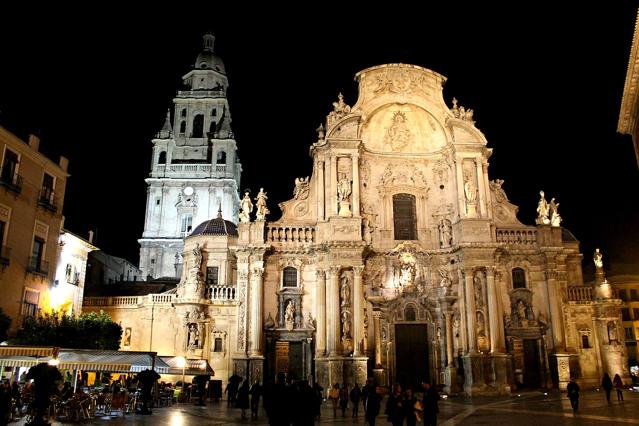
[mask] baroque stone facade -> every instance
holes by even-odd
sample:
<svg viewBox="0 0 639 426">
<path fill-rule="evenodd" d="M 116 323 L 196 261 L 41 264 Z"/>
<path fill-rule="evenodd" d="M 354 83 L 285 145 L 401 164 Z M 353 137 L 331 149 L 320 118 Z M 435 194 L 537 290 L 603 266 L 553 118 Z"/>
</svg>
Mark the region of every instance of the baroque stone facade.
<svg viewBox="0 0 639 426">
<path fill-rule="evenodd" d="M 249 378 L 271 378 L 280 370 L 299 378 L 316 378 L 326 389 L 334 383 L 363 383 L 368 376 L 385 385 L 398 381 L 410 387 L 427 378 L 452 393 L 505 394 L 516 386 L 554 386 L 564 388 L 572 373 L 583 385 L 595 385 L 605 370 L 627 377 L 624 346 L 609 336 L 620 319 L 621 302 L 602 290 L 603 280 L 591 287 L 583 286 L 579 244 L 569 231 L 559 226 L 558 203 L 541 200 L 537 226 L 524 225 L 516 218 L 517 207 L 510 203 L 500 180 L 488 180 L 488 160 L 492 152 L 473 120 L 473 111 L 443 99 L 444 76 L 411 64 L 387 64 L 358 72 L 359 98 L 351 108 L 340 94 L 310 150 L 313 161 L 312 175 L 295 179 L 292 199 L 279 204 L 283 215 L 273 222 L 260 213 L 254 221 L 252 200 L 242 200 L 241 222 L 236 226 L 220 217 L 203 223 L 185 241 L 184 268 L 177 294 L 152 295 L 132 306 L 104 306 L 89 300 L 85 309 L 105 309 L 124 325 L 134 320 L 139 328 L 149 330 L 138 311 L 162 304 L 162 327 L 151 338 L 141 330 L 140 346 L 163 353 L 208 358 L 222 380 L 233 372 Z"/>
</svg>

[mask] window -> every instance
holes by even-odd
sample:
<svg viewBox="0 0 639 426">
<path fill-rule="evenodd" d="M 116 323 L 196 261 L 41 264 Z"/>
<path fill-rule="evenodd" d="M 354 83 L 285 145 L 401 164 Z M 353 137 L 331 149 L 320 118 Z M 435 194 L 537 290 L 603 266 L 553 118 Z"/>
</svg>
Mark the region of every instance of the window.
<svg viewBox="0 0 639 426">
<path fill-rule="evenodd" d="M 581 336 L 582 340 L 582 348 L 584 349 L 586 349 L 590 348 L 589 342 L 589 338 L 588 335 L 584 334 Z"/>
<path fill-rule="evenodd" d="M 6 222 L 0 220 L 0 245 L 4 245 L 4 243 L 5 239 L 4 239 L 6 227 L 7 226 Z"/>
<path fill-rule="evenodd" d="M 156 206 L 159 206 L 161 201 L 158 197 L 156 200 Z"/>
<path fill-rule="evenodd" d="M 22 314 L 25 318 L 28 317 L 35 317 L 38 311 L 39 296 L 39 292 L 31 290 L 26 289 L 24 295 L 22 307 Z"/>
<path fill-rule="evenodd" d="M 181 121 L 180 126 L 180 134 L 185 134 L 186 130 L 186 121 Z"/>
<path fill-rule="evenodd" d="M 216 266 L 212 267 L 207 267 L 206 277 L 206 281 L 207 285 L 212 286 L 218 286 L 219 268 Z"/>
<path fill-rule="evenodd" d="M 625 330 L 625 340 L 635 340 L 634 338 L 633 329 L 632 327 L 626 327 Z"/>
<path fill-rule="evenodd" d="M 404 313 L 404 317 L 406 321 L 415 321 L 416 319 L 416 313 L 415 308 L 411 305 L 406 305 Z"/>
<path fill-rule="evenodd" d="M 216 123 L 215 121 L 211 121 L 209 128 L 209 133 L 212 134 L 208 137 L 212 137 L 215 135 L 213 135 L 216 131 Z"/>
<path fill-rule="evenodd" d="M 199 138 L 203 137 L 204 117 L 202 114 L 197 114 L 194 118 L 193 120 L 192 135 L 193 138 Z"/>
<path fill-rule="evenodd" d="M 159 155 L 158 164 L 166 164 L 166 153 L 165 151 L 161 151 Z"/>
<path fill-rule="evenodd" d="M 513 289 L 524 288 L 526 288 L 526 284 L 525 271 L 521 268 L 513 268 L 512 273 L 512 277 Z"/>
<path fill-rule="evenodd" d="M 217 115 L 217 111 L 216 108 L 213 108 L 211 111 L 211 116 L 215 117 Z"/>
<path fill-rule="evenodd" d="M 297 285 L 297 270 L 293 267 L 286 267 L 283 271 L 283 286 L 286 287 L 296 287 Z"/>
<path fill-rule="evenodd" d="M 627 295 L 627 293 L 625 289 L 619 289 L 618 291 L 619 297 L 622 301 L 626 301 L 628 300 Z"/>
<path fill-rule="evenodd" d="M 639 308 L 633 308 L 633 312 L 634 318 L 635 320 L 639 320 Z"/>
<path fill-rule="evenodd" d="M 226 164 L 226 153 L 223 151 L 221 151 L 217 153 L 217 158 L 216 163 L 219 164 Z"/>
<path fill-rule="evenodd" d="M 2 168 L 0 175 L 0 179 L 4 182 L 11 184 L 15 184 L 17 180 L 17 169 L 19 161 L 18 154 L 14 152 L 9 149 L 6 149 L 3 163 Z"/>
<path fill-rule="evenodd" d="M 415 201 L 415 196 L 408 194 L 397 194 L 393 196 L 394 240 L 417 240 L 416 214 Z"/>
<path fill-rule="evenodd" d="M 44 252 L 45 242 L 44 240 L 38 237 L 35 237 L 33 243 L 32 252 L 30 262 L 30 270 L 36 272 L 42 272 L 42 261 Z"/>
<path fill-rule="evenodd" d="M 214 352 L 223 352 L 223 343 L 222 338 L 216 337 L 214 341 Z"/>
<path fill-rule="evenodd" d="M 630 292 L 630 300 L 635 301 L 639 301 L 639 297 L 638 294 L 637 289 L 631 289 Z"/>
<path fill-rule="evenodd" d="M 40 201 L 49 204 L 53 204 L 54 188 L 54 177 L 48 174 L 49 173 L 44 173 L 42 184 L 42 188 L 40 196 Z"/>
<path fill-rule="evenodd" d="M 192 214 L 189 213 L 187 214 L 182 215 L 181 222 L 181 231 L 183 234 L 188 233 L 192 230 Z"/>
<path fill-rule="evenodd" d="M 627 308 L 622 308 L 622 320 L 625 321 L 631 321 L 629 309 Z"/>
<path fill-rule="evenodd" d="M 183 108 L 181 111 L 181 117 L 185 117 L 187 116 L 187 112 L 186 108 Z"/>
</svg>

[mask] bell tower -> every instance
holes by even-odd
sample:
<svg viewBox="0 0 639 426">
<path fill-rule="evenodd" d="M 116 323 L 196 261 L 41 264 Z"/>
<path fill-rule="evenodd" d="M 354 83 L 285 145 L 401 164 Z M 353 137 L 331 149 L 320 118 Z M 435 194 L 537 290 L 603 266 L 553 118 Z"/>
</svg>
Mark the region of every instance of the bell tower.
<svg viewBox="0 0 639 426">
<path fill-rule="evenodd" d="M 206 33 L 203 37 L 203 47 L 190 71 L 182 77 L 184 88 L 178 91 L 174 99 L 173 119 L 169 110 L 164 125 L 152 141 L 152 165 L 150 174 L 147 180 L 147 202 L 144 231 L 140 243 L 140 268 L 148 278 L 179 277 L 182 272 L 184 239 L 200 223 L 215 216 L 220 205 L 224 217 L 236 222 L 239 203 L 238 191 L 242 169 L 237 154 L 237 146 L 231 127 L 231 116 L 226 95 L 228 86 L 228 81 L 223 61 L 214 52 L 215 35 Z"/>
</svg>

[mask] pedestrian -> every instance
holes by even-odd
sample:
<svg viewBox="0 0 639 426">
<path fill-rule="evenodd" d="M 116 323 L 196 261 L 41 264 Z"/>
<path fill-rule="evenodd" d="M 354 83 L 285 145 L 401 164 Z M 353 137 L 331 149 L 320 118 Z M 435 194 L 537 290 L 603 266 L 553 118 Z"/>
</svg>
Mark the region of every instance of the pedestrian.
<svg viewBox="0 0 639 426">
<path fill-rule="evenodd" d="M 393 392 L 389 396 L 386 407 L 385 412 L 387 416 L 387 420 L 394 426 L 402 426 L 404 421 L 404 405 L 405 403 L 400 384 L 396 383 L 393 387 Z"/>
<path fill-rule="evenodd" d="M 575 381 L 574 377 L 571 377 L 570 381 L 567 386 L 567 391 L 573 411 L 576 415 L 578 409 L 579 403 L 579 395 L 580 387 Z"/>
<path fill-rule="evenodd" d="M 350 392 L 350 400 L 352 403 L 352 417 L 356 418 L 358 416 L 359 404 L 361 395 L 361 391 L 357 382 Z"/>
<path fill-rule="evenodd" d="M 603 379 L 601 385 L 604 390 L 605 390 L 607 403 L 611 403 L 610 399 L 611 393 L 612 387 L 613 389 L 613 384 L 611 379 L 608 373 L 604 373 Z"/>
<path fill-rule="evenodd" d="M 345 417 L 348 404 L 349 395 L 348 388 L 346 383 L 344 383 L 341 388 L 340 390 L 339 397 L 339 402 L 340 408 L 342 412 L 342 417 Z"/>
<path fill-rule="evenodd" d="M 369 392 L 375 392 L 375 388 L 373 385 L 372 379 L 368 378 L 365 385 L 363 387 L 361 393 L 361 400 L 363 405 L 364 413 L 366 410 L 366 401 L 369 394 Z"/>
<path fill-rule="evenodd" d="M 246 411 L 249 407 L 249 386 L 248 379 L 245 379 L 242 384 L 238 391 L 237 398 L 237 407 L 241 409 L 241 418 L 247 420 Z"/>
<path fill-rule="evenodd" d="M 430 381 L 425 381 L 421 383 L 424 391 L 422 406 L 424 418 L 424 426 L 436 426 L 437 422 L 437 414 L 439 413 L 438 402 L 440 398 L 439 394 L 436 389 L 435 386 L 431 386 Z"/>
<path fill-rule="evenodd" d="M 613 380 L 613 384 L 616 390 L 618 402 L 622 402 L 624 401 L 622 389 L 623 389 L 623 382 L 619 374 L 615 374 L 615 376 Z"/>
<path fill-rule="evenodd" d="M 368 422 L 369 426 L 375 426 L 375 420 L 380 410 L 380 402 L 381 398 L 375 387 L 371 383 L 365 400 L 365 408 L 364 412 L 366 421 Z"/>
<path fill-rule="evenodd" d="M 334 417 L 338 416 L 337 415 L 337 408 L 340 395 L 339 383 L 335 383 L 331 389 L 330 390 L 328 396 L 328 398 L 331 402 L 333 410 Z"/>
<path fill-rule="evenodd" d="M 321 417 L 321 407 L 323 400 L 323 387 L 317 382 L 315 382 L 312 389 L 313 389 L 315 397 L 315 418 L 319 421 Z"/>
<path fill-rule="evenodd" d="M 250 407 L 251 405 L 251 419 L 257 419 L 258 417 L 259 400 L 262 392 L 262 388 L 258 380 L 256 380 L 250 389 L 249 393 L 251 396 Z"/>
<path fill-rule="evenodd" d="M 404 417 L 406 421 L 406 426 L 416 426 L 417 419 L 416 406 L 418 402 L 416 398 L 413 394 L 412 389 L 407 389 L 405 393 L 404 412 Z"/>
</svg>

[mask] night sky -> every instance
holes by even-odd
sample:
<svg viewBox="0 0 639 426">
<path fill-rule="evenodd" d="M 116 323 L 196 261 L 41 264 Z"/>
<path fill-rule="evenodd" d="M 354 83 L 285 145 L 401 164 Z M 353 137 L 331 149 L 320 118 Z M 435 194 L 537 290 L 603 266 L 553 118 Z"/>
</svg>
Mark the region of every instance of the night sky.
<svg viewBox="0 0 639 426">
<path fill-rule="evenodd" d="M 138 243 L 144 223 L 147 178 L 150 169 L 151 139 L 161 127 L 176 90 L 201 49 L 201 35 L 208 30 L 216 34 L 216 50 L 225 63 L 230 84 L 229 101 L 239 153 L 244 170 L 241 188 L 256 191 L 263 185 L 269 196 L 272 221 L 280 216 L 276 204 L 291 198 L 295 177 L 309 175 L 312 167 L 307 148 L 316 140 L 315 128 L 324 120 L 340 90 L 352 106 L 357 97 L 354 74 L 367 67 L 390 62 L 413 63 L 447 76 L 444 93 L 449 106 L 454 95 L 464 107 L 474 109 L 476 123 L 494 150 L 489 169 L 490 179 L 502 178 L 510 201 L 520 206 L 519 220 L 533 225 L 539 189 L 559 201 L 563 224 L 581 241 L 586 271 L 591 268 L 594 247 L 602 247 L 605 262 L 639 264 L 639 175 L 630 137 L 615 133 L 636 15 L 636 1 L 610 1 L 595 5 L 580 4 L 578 8 L 536 3 L 526 7 L 428 6 L 424 12 L 402 2 L 346 15 L 327 3 L 298 10 L 272 7 L 241 12 L 211 8 L 136 15 L 130 11 L 54 9 L 58 19 L 51 19 L 47 10 L 16 12 L 0 30 L 0 124 L 22 137 L 33 131 L 41 136 L 41 150 L 56 160 L 61 153 L 71 160 L 64 209 L 67 229 L 80 235 L 97 228 L 97 245 L 110 254 L 122 256 L 138 264 Z"/>
</svg>

